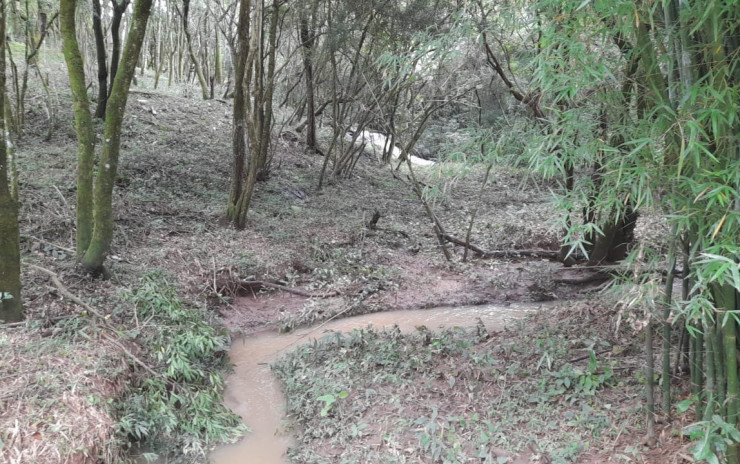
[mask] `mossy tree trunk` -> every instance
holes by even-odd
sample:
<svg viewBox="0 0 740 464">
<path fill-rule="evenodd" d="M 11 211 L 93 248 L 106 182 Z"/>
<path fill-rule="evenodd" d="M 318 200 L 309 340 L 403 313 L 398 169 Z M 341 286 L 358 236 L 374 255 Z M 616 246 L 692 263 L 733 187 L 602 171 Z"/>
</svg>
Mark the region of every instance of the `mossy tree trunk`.
<svg viewBox="0 0 740 464">
<path fill-rule="evenodd" d="M 134 76 L 139 56 L 146 32 L 149 16 L 153 0 L 136 0 L 133 17 L 121 60 L 106 107 L 106 115 L 101 158 L 94 188 L 94 202 L 93 217 L 94 227 L 91 242 L 82 260 L 83 266 L 92 273 L 100 273 L 111 246 L 113 234 L 112 195 L 119 160 L 121 129 L 131 82 Z"/>
<path fill-rule="evenodd" d="M 81 55 L 77 39 L 75 18 L 76 0 L 60 0 L 60 24 L 63 42 L 63 52 L 67 65 L 74 108 L 75 126 L 78 142 L 77 202 L 76 209 L 77 220 L 76 249 L 79 260 L 83 257 L 91 241 L 93 230 L 93 179 L 95 136 L 86 89 L 83 59 Z M 105 115 L 105 102 L 102 109 Z M 107 100 L 107 89 L 105 92 Z"/>
<path fill-rule="evenodd" d="M 22 310 L 20 272 L 20 260 L 18 210 L 18 204 L 11 194 L 9 179 L 5 121 L 4 117 L 0 117 L 0 320 L 7 322 L 13 322 L 21 320 L 23 315 Z M 0 90 L 2 94 L 0 98 L 0 115 L 5 115 L 5 63 L 6 33 L 5 29 L 6 19 L 6 0 L 0 0 Z"/>
<path fill-rule="evenodd" d="M 119 69 L 117 70 L 106 106 L 104 139 L 97 177 L 93 182 L 94 136 L 84 81 L 84 73 L 81 55 L 76 38 L 75 18 L 76 0 L 61 0 L 62 30 L 65 58 L 68 64 L 68 70 L 75 108 L 75 116 L 79 150 L 78 181 L 78 236 L 77 251 L 84 269 L 96 275 L 104 271 L 103 264 L 109 252 L 113 235 L 112 194 L 119 158 L 121 128 L 130 86 L 146 32 L 146 28 L 153 0 L 137 0 Z M 120 7 L 117 3 L 121 15 L 125 8 Z"/>
</svg>

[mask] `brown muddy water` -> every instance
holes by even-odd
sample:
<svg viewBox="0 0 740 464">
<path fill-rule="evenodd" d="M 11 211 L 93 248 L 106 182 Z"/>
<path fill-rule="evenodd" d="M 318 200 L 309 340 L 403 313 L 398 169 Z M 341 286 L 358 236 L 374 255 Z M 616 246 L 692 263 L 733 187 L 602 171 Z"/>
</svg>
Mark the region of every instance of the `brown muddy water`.
<svg viewBox="0 0 740 464">
<path fill-rule="evenodd" d="M 513 304 L 509 306 L 494 305 L 446 307 L 424 310 L 381 312 L 332 321 L 313 328 L 300 329 L 288 334 L 264 333 L 235 340 L 230 351 L 230 357 L 235 366 L 235 372 L 226 379 L 225 402 L 250 427 L 251 432 L 237 444 L 219 447 L 210 456 L 210 464 L 282 464 L 288 462 L 286 453 L 293 437 L 286 431 L 285 402 L 279 383 L 270 371 L 269 364 L 285 351 L 336 331 L 345 332 L 370 326 L 376 329 L 397 325 L 401 331 L 410 331 L 422 325 L 431 330 L 455 327 L 475 326 L 479 318 L 490 332 L 503 329 L 506 324 L 542 308 L 543 304 Z"/>
</svg>

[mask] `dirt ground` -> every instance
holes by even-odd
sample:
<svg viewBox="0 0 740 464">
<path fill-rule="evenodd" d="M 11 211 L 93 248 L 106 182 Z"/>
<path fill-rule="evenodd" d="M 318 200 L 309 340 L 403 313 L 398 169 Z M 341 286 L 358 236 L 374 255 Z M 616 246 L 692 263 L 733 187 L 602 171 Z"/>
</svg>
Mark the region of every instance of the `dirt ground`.
<svg viewBox="0 0 740 464">
<path fill-rule="evenodd" d="M 57 116 L 51 142 L 43 140 L 47 123 L 40 94 L 30 96 L 25 135 L 17 147 L 20 176 L 23 262 L 54 270 L 68 290 L 119 323 L 126 323 L 133 310 L 119 295 L 148 270 L 161 270 L 173 278 L 183 299 L 210 307 L 232 333 L 246 334 L 266 330 L 285 330 L 323 320 L 367 312 L 493 303 L 589 299 L 602 282 L 574 285 L 558 282 L 563 272 L 560 264 L 544 259 L 481 259 L 472 253 L 464 263 L 462 247 L 449 245 L 454 261 L 446 262 L 418 199 L 414 197 L 403 168 L 393 177 L 390 168 L 378 165 L 370 154 L 364 155 L 350 177 L 333 179 L 320 191 L 316 190 L 323 157 L 306 152 L 292 132 L 276 130 L 271 177 L 258 185 L 246 231 L 238 231 L 223 224 L 229 186 L 231 102 L 216 100 L 206 102 L 182 96 L 187 88 L 153 90 L 150 77 L 143 76 L 129 98 L 118 178 L 114 193 L 115 237 L 108 265 L 112 278 L 106 281 L 92 280 L 77 269 L 73 258 L 76 145 L 70 99 L 63 79 L 55 84 Z M 2 364 L 0 371 L 0 432 L 8 462 L 27 462 L 29 445 L 50 437 L 44 452 L 37 450 L 36 462 L 97 463 L 95 456 L 114 456 L 118 450 L 94 450 L 56 425 L 48 417 L 88 417 L 75 425 L 96 437 L 108 436 L 115 420 L 105 405 L 127 373 L 126 355 L 76 326 L 63 325 L 82 310 L 62 296 L 46 275 L 26 265 L 23 272 L 27 322 L 1 332 Z M 557 249 L 557 232 L 550 224 L 553 215 L 546 183 L 509 168 L 497 168 L 480 201 L 477 197 L 484 171 L 418 168 L 419 178 L 440 193 L 430 200 L 449 234 L 463 239 L 471 210 L 482 205 L 472 231 L 472 243 L 486 250 Z M 599 403 L 623 413 L 607 417 L 616 432 L 608 441 L 594 438 L 591 447 L 579 448 L 567 462 L 680 462 L 688 446 L 680 441 L 680 423 L 665 424 L 658 449 L 641 446 L 639 364 L 638 340 L 614 339 L 614 308 L 594 305 L 591 309 L 568 303 L 544 315 L 524 333 L 498 336 L 523 341 L 550 326 L 586 324 L 615 346 L 625 347 L 614 359 L 627 366 L 614 371 L 624 389 L 599 391 Z M 34 374 L 18 368 L 34 360 L 41 345 L 61 343 L 59 366 Z M 310 298 L 272 289 L 239 285 L 244 280 L 264 281 L 317 294 L 335 292 L 331 298 Z M 41 416 L 16 408 L 40 382 L 50 386 L 27 406 L 41 408 Z M 513 462 L 549 462 L 535 450 L 521 449 Z M 84 369 L 86 379 L 65 384 L 66 372 Z M 520 420 L 517 424 L 518 436 L 541 434 Z M 376 211 L 382 215 L 375 230 L 365 226 Z M 65 410 L 70 404 L 86 404 L 87 412 Z M 446 401 L 465 406 L 463 397 L 450 394 Z M 446 382 L 438 382 L 439 396 L 447 397 Z M 524 368 L 538 362 L 534 358 L 522 360 Z M 327 462 L 340 462 L 326 454 Z"/>
</svg>

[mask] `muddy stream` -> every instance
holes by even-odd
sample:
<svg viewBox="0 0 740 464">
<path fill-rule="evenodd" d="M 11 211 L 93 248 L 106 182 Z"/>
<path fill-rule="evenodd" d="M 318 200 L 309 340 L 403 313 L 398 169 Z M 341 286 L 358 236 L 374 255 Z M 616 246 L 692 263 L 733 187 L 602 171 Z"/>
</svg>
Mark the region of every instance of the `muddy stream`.
<svg viewBox="0 0 740 464">
<path fill-rule="evenodd" d="M 225 402 L 252 430 L 237 444 L 219 447 L 210 456 L 211 464 L 242 464 L 247 463 L 278 464 L 287 463 L 286 452 L 293 438 L 285 430 L 285 401 L 279 383 L 270 371 L 269 363 L 277 359 L 280 354 L 297 346 L 326 336 L 328 332 L 345 332 L 370 326 L 377 329 L 398 325 L 401 331 L 410 331 L 421 325 L 433 330 L 458 326 L 475 326 L 479 317 L 490 332 L 502 329 L 505 324 L 541 308 L 542 304 L 514 304 L 509 306 L 485 305 L 479 306 L 445 307 L 426 310 L 397 311 L 376 313 L 336 320 L 317 327 L 297 330 L 288 334 L 280 334 L 272 332 L 254 335 L 235 340 L 230 351 L 230 357 L 235 366 L 235 371 L 226 379 Z"/>
</svg>

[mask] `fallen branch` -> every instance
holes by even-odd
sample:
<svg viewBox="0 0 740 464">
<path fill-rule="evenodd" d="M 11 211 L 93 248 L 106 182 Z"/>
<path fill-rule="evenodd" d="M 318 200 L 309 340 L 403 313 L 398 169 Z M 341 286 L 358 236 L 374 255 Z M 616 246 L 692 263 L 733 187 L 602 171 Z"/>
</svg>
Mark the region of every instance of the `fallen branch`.
<svg viewBox="0 0 740 464">
<path fill-rule="evenodd" d="M 147 364 L 136 356 L 121 343 L 116 339 L 112 337 L 108 334 L 102 331 L 101 335 L 108 340 L 114 344 L 126 354 L 130 359 L 143 368 L 149 373 L 155 377 L 163 377 Z M 165 378 L 170 384 L 174 384 L 174 382 L 170 380 Z"/>
<path fill-rule="evenodd" d="M 444 239 L 456 245 L 465 247 L 476 253 L 482 257 L 489 258 L 522 257 L 528 257 L 554 259 L 558 258 L 559 252 L 550 250 L 527 249 L 517 250 L 485 250 L 475 245 L 466 243 L 466 241 L 459 239 L 448 234 L 444 234 Z"/>
<path fill-rule="evenodd" d="M 346 314 L 356 308 L 366 299 L 377 292 L 379 290 L 376 289 L 368 291 L 363 290 L 359 295 L 358 300 L 329 318 L 318 325 L 312 328 L 306 333 L 300 336 L 299 339 L 303 339 L 316 332 L 334 320 Z M 291 346 L 297 343 L 297 340 L 293 340 L 278 350 L 278 351 L 282 351 Z"/>
<path fill-rule="evenodd" d="M 70 292 L 62 283 L 59 278 L 58 274 L 48 269 L 31 264 L 27 264 L 30 268 L 44 273 L 50 276 L 51 280 L 63 296 L 83 308 L 90 313 L 101 319 L 104 328 L 116 334 L 115 328 L 111 327 L 104 315 L 92 307 Z M 136 356 L 122 344 L 119 340 L 104 332 L 101 332 L 101 336 L 117 346 L 120 349 L 134 362 L 156 377 L 161 376 L 147 364 Z M 79 332 L 81 335 L 85 332 Z"/>
<path fill-rule="evenodd" d="M 321 293 L 316 293 L 296 288 L 290 287 L 269 281 L 247 280 L 236 281 L 237 288 L 247 288 L 252 290 L 256 289 L 259 290 L 263 288 L 271 288 L 281 290 L 290 293 L 310 298 L 328 298 L 342 295 L 339 291 L 334 290 L 329 292 Z M 229 285 L 222 285 L 221 288 L 222 288 Z"/>
<path fill-rule="evenodd" d="M 59 316 L 43 319 L 43 322 L 49 324 L 54 324 L 60 321 L 70 319 L 78 316 L 72 315 L 67 315 L 63 316 Z M 23 321 L 10 323 L 6 323 L 0 324 L 0 328 L 13 328 L 26 326 L 29 321 L 27 320 Z"/>
<path fill-rule="evenodd" d="M 21 234 L 21 238 L 24 238 L 37 241 L 45 244 L 55 248 L 67 252 L 73 256 L 77 253 L 74 250 L 61 246 L 49 241 L 30 235 L 25 234 Z"/>
<path fill-rule="evenodd" d="M 92 307 L 70 292 L 63 284 L 60 280 L 58 274 L 48 269 L 28 263 L 27 266 L 33 269 L 44 273 L 50 276 L 52 282 L 58 289 L 63 296 L 86 310 L 90 313 L 103 320 L 106 320 L 104 315 Z"/>
</svg>

